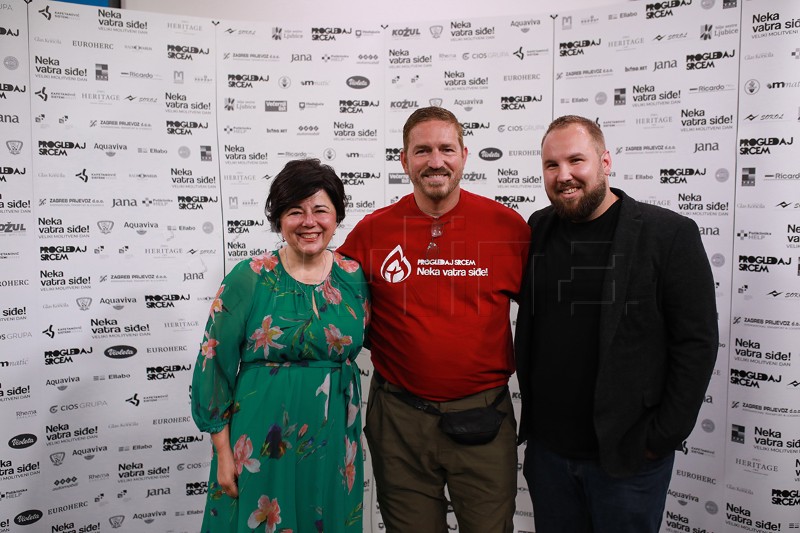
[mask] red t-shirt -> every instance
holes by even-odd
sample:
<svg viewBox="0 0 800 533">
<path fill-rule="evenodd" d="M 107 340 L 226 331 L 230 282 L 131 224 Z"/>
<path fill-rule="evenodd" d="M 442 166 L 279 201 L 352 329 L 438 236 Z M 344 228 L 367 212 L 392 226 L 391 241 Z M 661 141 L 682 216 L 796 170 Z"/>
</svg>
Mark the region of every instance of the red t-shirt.
<svg viewBox="0 0 800 533">
<path fill-rule="evenodd" d="M 509 317 L 510 299 L 519 292 L 530 239 L 530 228 L 518 213 L 494 201 L 461 189 L 458 205 L 437 220 L 442 226 L 442 235 L 432 239 L 431 230 L 435 219 L 420 211 L 411 193 L 394 204 L 375 211 L 356 225 L 338 251 L 360 262 L 370 287 L 372 306 L 369 339 L 373 365 L 384 378 L 416 395 L 434 401 L 453 400 L 506 384 L 514 368 L 512 337 Z M 425 253 L 432 240 L 438 245 L 438 256 Z"/>
</svg>

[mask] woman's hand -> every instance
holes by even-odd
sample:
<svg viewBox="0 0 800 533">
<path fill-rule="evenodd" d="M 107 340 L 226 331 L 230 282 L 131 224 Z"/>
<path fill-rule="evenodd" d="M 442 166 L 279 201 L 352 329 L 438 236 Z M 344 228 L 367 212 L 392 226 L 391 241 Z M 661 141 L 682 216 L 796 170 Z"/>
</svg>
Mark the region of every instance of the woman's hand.
<svg viewBox="0 0 800 533">
<path fill-rule="evenodd" d="M 238 490 L 236 469 L 233 452 L 230 445 L 230 436 L 229 425 L 219 432 L 211 435 L 212 442 L 217 454 L 217 480 L 223 492 L 232 498 L 238 498 Z"/>
</svg>

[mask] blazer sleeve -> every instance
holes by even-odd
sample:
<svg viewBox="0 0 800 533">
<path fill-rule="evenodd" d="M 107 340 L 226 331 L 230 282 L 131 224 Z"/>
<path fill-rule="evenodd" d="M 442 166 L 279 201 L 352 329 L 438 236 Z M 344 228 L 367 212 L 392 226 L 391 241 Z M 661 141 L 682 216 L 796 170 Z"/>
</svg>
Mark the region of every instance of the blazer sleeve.
<svg viewBox="0 0 800 533">
<path fill-rule="evenodd" d="M 533 257 L 534 253 L 533 244 L 537 239 L 542 238 L 543 233 L 538 226 L 538 221 L 543 218 L 541 209 L 530 216 L 527 223 L 530 240 L 529 246 L 525 250 L 525 254 L 522 258 L 524 267 L 520 291 L 518 298 L 519 305 L 516 322 L 514 348 L 518 382 L 522 400 L 521 413 L 519 419 L 518 436 L 517 445 L 521 444 L 529 438 L 530 383 L 530 370 L 533 345 L 532 334 L 533 306 Z"/>
<path fill-rule="evenodd" d="M 646 442 L 649 450 L 661 456 L 677 448 L 693 429 L 714 367 L 718 350 L 718 322 L 714 282 L 711 270 L 696 223 L 685 217 L 681 217 L 678 229 L 668 250 L 662 289 L 662 303 L 667 339 L 667 364 L 665 385 L 655 414 L 648 429 Z"/>
</svg>

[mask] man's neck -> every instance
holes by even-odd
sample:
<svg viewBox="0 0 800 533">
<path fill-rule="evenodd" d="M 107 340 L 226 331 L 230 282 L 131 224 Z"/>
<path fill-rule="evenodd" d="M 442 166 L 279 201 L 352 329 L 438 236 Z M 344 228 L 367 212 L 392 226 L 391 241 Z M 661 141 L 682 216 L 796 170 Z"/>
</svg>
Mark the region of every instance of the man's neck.
<svg viewBox="0 0 800 533">
<path fill-rule="evenodd" d="M 417 207 L 425 214 L 434 218 L 438 218 L 455 208 L 459 201 L 460 197 L 460 188 L 456 188 L 444 199 L 436 201 L 415 190 L 414 197 Z"/>
</svg>

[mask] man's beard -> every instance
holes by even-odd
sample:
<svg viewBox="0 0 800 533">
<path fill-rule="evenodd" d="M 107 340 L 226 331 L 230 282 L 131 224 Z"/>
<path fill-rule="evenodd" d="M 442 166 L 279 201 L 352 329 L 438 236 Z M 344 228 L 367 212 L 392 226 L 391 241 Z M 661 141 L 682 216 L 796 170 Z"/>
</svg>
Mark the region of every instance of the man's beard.
<svg viewBox="0 0 800 533">
<path fill-rule="evenodd" d="M 550 199 L 556 213 L 560 218 L 574 222 L 579 222 L 586 221 L 597 208 L 601 205 L 605 198 L 606 194 L 605 176 L 603 175 L 601 181 L 597 182 L 595 187 L 591 189 L 583 189 L 584 193 L 580 199 L 576 202 L 569 202 L 562 200 L 557 196 Z"/>
<path fill-rule="evenodd" d="M 435 173 L 422 173 L 418 178 L 411 180 L 417 184 L 422 194 L 432 201 L 441 201 L 448 197 L 456 187 L 460 181 L 460 179 L 455 178 L 453 172 L 448 172 L 447 179 L 443 185 L 439 186 L 433 186 L 426 184 L 425 179 L 426 176 Z"/>
</svg>

